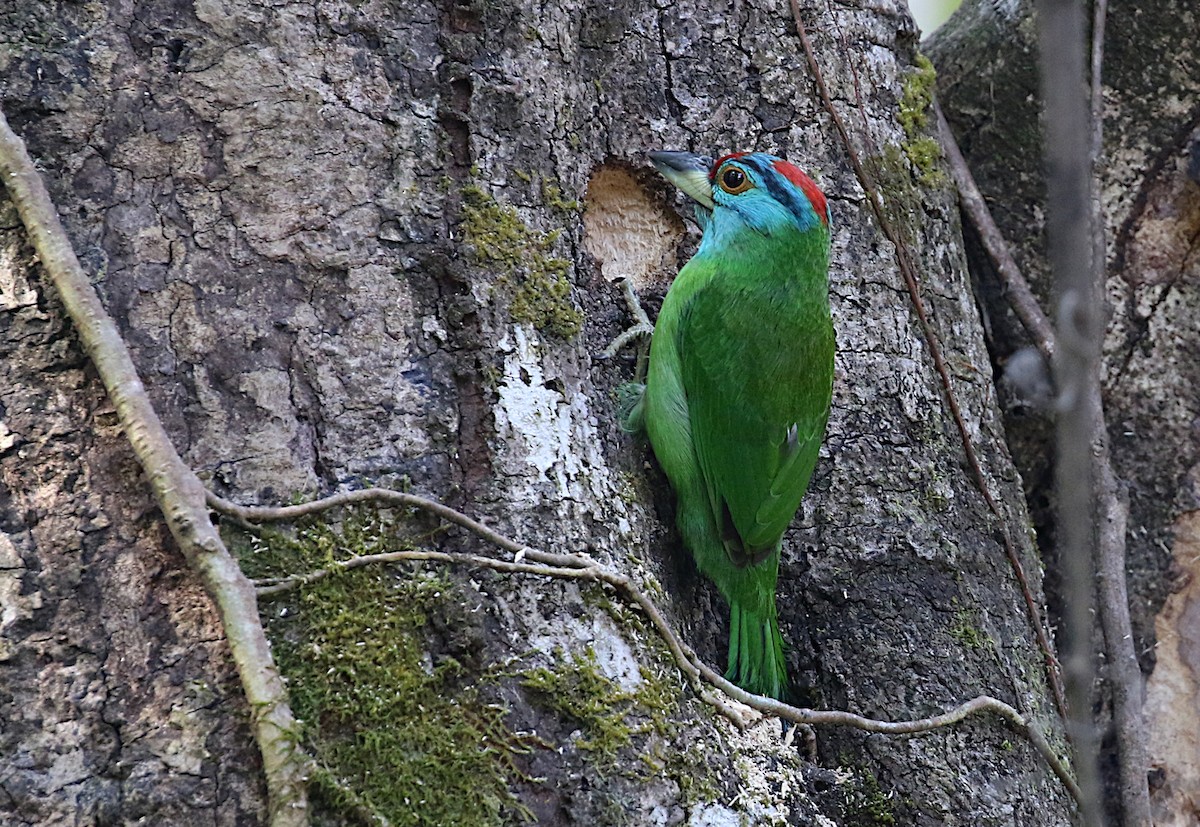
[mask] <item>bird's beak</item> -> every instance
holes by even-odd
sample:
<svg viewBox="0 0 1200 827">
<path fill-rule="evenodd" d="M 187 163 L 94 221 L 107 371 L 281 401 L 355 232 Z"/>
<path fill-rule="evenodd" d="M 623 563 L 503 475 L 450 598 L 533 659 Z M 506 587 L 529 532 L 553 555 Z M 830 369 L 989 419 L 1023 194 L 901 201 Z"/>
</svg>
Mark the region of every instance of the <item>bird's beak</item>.
<svg viewBox="0 0 1200 827">
<path fill-rule="evenodd" d="M 650 153 L 650 159 L 660 174 L 694 200 L 703 209 L 711 211 L 715 205 L 712 196 L 712 186 L 708 176 L 714 159 L 710 157 L 681 151 L 656 151 Z"/>
</svg>

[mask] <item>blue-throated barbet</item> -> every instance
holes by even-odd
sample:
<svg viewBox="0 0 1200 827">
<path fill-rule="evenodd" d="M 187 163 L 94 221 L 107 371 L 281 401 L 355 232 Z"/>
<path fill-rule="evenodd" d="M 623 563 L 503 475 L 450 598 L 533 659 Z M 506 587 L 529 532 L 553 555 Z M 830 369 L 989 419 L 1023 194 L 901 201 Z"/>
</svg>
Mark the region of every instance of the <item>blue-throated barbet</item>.
<svg viewBox="0 0 1200 827">
<path fill-rule="evenodd" d="M 626 418 L 626 428 L 646 430 L 654 453 L 677 495 L 677 525 L 698 566 L 716 585 L 731 607 L 728 678 L 752 693 L 783 699 L 789 687 L 775 600 L 782 537 L 797 510 L 813 472 L 830 409 L 835 345 L 828 296 L 830 215 L 825 196 L 805 173 L 783 159 L 762 153 L 735 153 L 715 160 L 685 152 L 653 152 L 650 157 L 660 173 L 694 200 L 703 236 L 697 252 L 681 270 L 667 293 L 654 328 L 644 389 Z"/>
</svg>

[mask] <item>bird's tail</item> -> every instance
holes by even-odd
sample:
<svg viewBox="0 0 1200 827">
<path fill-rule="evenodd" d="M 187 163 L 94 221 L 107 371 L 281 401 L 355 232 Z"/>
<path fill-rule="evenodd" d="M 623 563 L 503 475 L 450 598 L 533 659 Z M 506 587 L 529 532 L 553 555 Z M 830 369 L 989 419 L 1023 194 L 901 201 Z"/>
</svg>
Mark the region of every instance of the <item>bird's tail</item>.
<svg viewBox="0 0 1200 827">
<path fill-rule="evenodd" d="M 788 685 L 782 638 L 779 630 L 775 606 L 773 599 L 766 608 L 766 614 L 749 610 L 731 601 L 731 616 L 727 679 L 750 692 L 785 701 Z"/>
</svg>

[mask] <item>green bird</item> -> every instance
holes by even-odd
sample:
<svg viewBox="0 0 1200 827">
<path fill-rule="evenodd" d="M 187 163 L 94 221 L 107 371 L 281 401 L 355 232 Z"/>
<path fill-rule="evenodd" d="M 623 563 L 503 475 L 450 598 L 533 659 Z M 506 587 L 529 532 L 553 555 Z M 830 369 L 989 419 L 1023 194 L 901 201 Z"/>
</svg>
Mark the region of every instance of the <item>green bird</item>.
<svg viewBox="0 0 1200 827">
<path fill-rule="evenodd" d="M 677 526 L 698 567 L 719 589 L 731 607 L 727 678 L 751 692 L 783 700 L 789 686 L 775 600 L 782 537 L 799 506 L 814 468 L 830 411 L 835 343 L 828 298 L 830 214 L 824 195 L 805 173 L 781 158 L 761 153 L 735 153 L 715 160 L 690 153 L 662 151 L 650 154 L 657 170 L 696 202 L 696 215 L 704 233 L 698 249 L 670 287 L 653 330 L 646 379 L 624 420 L 627 430 L 645 430 L 656 457 L 677 495 Z"/>
</svg>

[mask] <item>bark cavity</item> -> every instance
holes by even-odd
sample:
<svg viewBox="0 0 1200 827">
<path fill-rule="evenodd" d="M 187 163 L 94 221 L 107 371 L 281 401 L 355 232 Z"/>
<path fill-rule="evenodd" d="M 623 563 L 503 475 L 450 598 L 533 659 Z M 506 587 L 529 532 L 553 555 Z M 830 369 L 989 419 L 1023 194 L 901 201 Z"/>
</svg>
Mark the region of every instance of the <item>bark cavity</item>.
<svg viewBox="0 0 1200 827">
<path fill-rule="evenodd" d="M 628 277 L 639 291 L 652 282 L 663 278 L 673 267 L 675 253 L 684 234 L 684 225 L 674 213 L 666 210 L 626 168 L 614 165 L 602 165 L 592 173 L 584 203 L 585 249 L 599 264 L 603 276 L 608 282 Z"/>
</svg>

